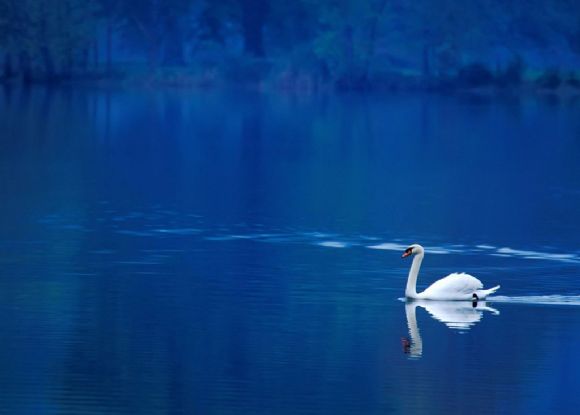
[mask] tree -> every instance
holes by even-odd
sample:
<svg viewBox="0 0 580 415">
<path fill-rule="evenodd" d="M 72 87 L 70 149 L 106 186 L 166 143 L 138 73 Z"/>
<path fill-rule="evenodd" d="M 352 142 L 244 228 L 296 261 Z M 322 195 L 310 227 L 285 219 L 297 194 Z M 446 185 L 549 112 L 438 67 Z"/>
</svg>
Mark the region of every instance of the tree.
<svg viewBox="0 0 580 415">
<path fill-rule="evenodd" d="M 120 12 L 120 4 L 118 0 L 98 0 L 100 7 L 99 17 L 104 21 L 106 37 L 105 35 L 105 59 L 107 72 L 111 73 L 113 63 L 114 35 L 117 31 L 122 18 Z M 96 44 L 95 53 L 98 53 L 98 46 Z M 98 57 L 95 57 L 95 61 L 97 61 Z"/>
<path fill-rule="evenodd" d="M 144 0 L 137 2 L 130 0 L 120 0 L 121 12 L 124 18 L 124 27 L 125 39 L 131 44 L 139 48 L 144 48 L 150 66 L 156 66 L 160 64 L 181 64 L 185 63 L 184 52 L 185 42 L 188 32 L 194 24 L 192 21 L 196 12 L 200 12 L 200 4 L 193 0 Z"/>
<path fill-rule="evenodd" d="M 246 54 L 250 56 L 259 57 L 265 56 L 264 39 L 263 31 L 269 11 L 268 0 L 238 0 L 241 11 L 241 21 L 242 33 L 244 41 L 244 49 Z"/>
<path fill-rule="evenodd" d="M 367 88 L 375 60 L 377 43 L 385 20 L 389 13 L 387 0 L 325 0 L 321 1 L 307 0 L 308 4 L 315 9 L 318 17 L 318 28 L 314 46 L 316 54 L 327 62 L 332 73 L 337 77 L 339 86 L 348 89 Z"/>
<path fill-rule="evenodd" d="M 0 40 L 9 53 L 18 55 L 20 59 L 20 69 L 25 79 L 30 79 L 34 72 L 45 78 L 52 79 L 70 74 L 75 64 L 79 62 L 93 39 L 95 32 L 97 6 L 93 0 L 62 0 L 58 2 L 53 2 L 49 0 L 0 0 L 0 31 L 1 35 Z"/>
</svg>

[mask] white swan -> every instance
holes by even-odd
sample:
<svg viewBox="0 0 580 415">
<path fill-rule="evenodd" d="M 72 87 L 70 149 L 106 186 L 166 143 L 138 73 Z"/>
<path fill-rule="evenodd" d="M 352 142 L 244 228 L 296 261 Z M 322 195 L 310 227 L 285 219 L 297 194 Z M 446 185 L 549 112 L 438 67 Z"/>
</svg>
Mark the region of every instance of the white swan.
<svg viewBox="0 0 580 415">
<path fill-rule="evenodd" d="M 463 273 L 453 273 L 437 281 L 420 293 L 416 293 L 416 287 L 417 279 L 421 263 L 424 257 L 424 250 L 422 246 L 417 244 L 413 244 L 406 249 L 402 255 L 402 259 L 413 254 L 414 256 L 409 274 L 405 292 L 405 296 L 410 299 L 439 300 L 462 300 L 467 301 L 482 300 L 499 289 L 499 285 L 490 289 L 484 290 L 481 281 L 470 275 Z"/>
</svg>

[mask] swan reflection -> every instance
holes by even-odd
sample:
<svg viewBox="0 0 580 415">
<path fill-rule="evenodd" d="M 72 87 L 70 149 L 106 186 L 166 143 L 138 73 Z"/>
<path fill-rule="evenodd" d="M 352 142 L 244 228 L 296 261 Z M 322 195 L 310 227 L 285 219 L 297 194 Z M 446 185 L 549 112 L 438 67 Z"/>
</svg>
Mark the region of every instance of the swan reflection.
<svg viewBox="0 0 580 415">
<path fill-rule="evenodd" d="M 476 302 L 452 301 L 425 301 L 417 300 L 405 302 L 405 310 L 410 339 L 404 338 L 402 340 L 403 352 L 414 358 L 419 358 L 422 356 L 423 344 L 416 318 L 416 311 L 417 307 L 423 307 L 434 319 L 443 323 L 451 329 L 458 330 L 468 330 L 482 319 L 484 312 L 488 311 L 496 315 L 500 314 L 498 310 L 488 306 L 485 301 Z"/>
</svg>

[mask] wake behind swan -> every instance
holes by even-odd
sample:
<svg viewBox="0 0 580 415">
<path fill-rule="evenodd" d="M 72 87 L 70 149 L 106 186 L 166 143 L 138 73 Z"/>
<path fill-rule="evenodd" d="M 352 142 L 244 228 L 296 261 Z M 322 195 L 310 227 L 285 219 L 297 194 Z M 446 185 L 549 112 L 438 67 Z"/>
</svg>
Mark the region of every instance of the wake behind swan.
<svg viewBox="0 0 580 415">
<path fill-rule="evenodd" d="M 530 295 L 528 296 L 496 296 L 488 297 L 488 302 L 509 303 L 529 304 L 548 305 L 557 305 L 576 306 L 580 306 L 580 295 Z"/>
</svg>

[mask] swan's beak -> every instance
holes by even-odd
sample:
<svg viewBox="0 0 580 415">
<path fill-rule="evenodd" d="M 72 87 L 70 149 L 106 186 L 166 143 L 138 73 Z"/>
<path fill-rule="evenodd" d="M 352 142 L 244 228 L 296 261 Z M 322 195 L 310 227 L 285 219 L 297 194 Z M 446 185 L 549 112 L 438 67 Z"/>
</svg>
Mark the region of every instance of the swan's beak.
<svg viewBox="0 0 580 415">
<path fill-rule="evenodd" d="M 401 258 L 405 258 L 411 255 L 411 252 L 410 251 L 406 251 L 402 254 Z"/>
</svg>

